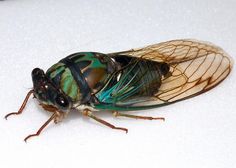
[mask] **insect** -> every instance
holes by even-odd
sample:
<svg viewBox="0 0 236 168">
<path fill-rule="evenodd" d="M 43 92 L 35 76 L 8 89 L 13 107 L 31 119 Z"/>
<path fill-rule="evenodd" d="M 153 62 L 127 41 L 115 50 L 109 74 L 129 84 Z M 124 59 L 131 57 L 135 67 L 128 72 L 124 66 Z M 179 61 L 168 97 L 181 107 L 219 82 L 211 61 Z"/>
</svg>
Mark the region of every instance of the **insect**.
<svg viewBox="0 0 236 168">
<path fill-rule="evenodd" d="M 132 115 L 121 111 L 126 111 L 139 110 L 158 107 L 177 102 L 203 93 L 213 88 L 225 79 L 232 69 L 233 61 L 230 56 L 220 48 L 210 43 L 200 41 L 183 39 L 185 40 L 174 40 L 152 45 L 142 48 L 106 54 L 94 52 L 79 52 L 68 56 L 52 66 L 45 72 L 38 68 L 32 70 L 33 89 L 29 91 L 23 103 L 18 112 L 9 113 L 5 116 L 6 120 L 10 115 L 18 115 L 22 113 L 30 96 L 33 95 L 44 109 L 52 113 L 51 117 L 44 123 L 36 133 L 28 136 L 23 140 L 27 141 L 31 137 L 38 136 L 45 127 L 53 120 L 56 124 L 64 119 L 72 109 L 80 112 L 84 115 L 97 121 L 113 129 L 121 130 L 128 132 L 127 128 L 117 127 L 94 115 L 93 111 L 106 111 L 111 112 L 115 116 L 152 120 L 165 120 L 161 117 L 156 117 Z"/>
</svg>

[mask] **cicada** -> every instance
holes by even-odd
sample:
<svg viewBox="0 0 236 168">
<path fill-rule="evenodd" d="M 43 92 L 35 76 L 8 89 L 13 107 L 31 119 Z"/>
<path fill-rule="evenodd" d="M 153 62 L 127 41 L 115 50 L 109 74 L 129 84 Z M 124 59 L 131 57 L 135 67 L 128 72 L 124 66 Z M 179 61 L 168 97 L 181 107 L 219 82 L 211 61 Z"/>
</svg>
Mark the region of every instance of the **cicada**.
<svg viewBox="0 0 236 168">
<path fill-rule="evenodd" d="M 40 105 L 47 111 L 52 113 L 51 117 L 43 124 L 37 132 L 26 137 L 25 141 L 31 137 L 38 136 L 45 127 L 52 121 L 56 123 L 61 121 L 72 111 L 79 111 L 84 115 L 97 121 L 113 129 L 121 130 L 128 132 L 127 128 L 117 127 L 98 117 L 93 114 L 94 111 L 104 111 L 112 113 L 117 117 L 126 117 L 151 120 L 164 120 L 164 117 L 139 116 L 129 114 L 127 111 L 139 110 L 158 107 L 171 104 L 203 93 L 213 88 L 225 79 L 229 74 L 232 68 L 233 63 L 232 59 L 225 51 L 211 43 L 194 40 L 174 40 L 148 46 L 143 48 L 133 49 L 125 51 L 106 54 L 95 52 L 79 52 L 68 56 L 52 66 L 45 72 L 41 69 L 37 68 L 33 69 L 32 73 L 33 87 L 28 93 L 23 103 L 18 112 L 8 113 L 5 118 L 11 115 L 17 115 L 21 114 L 31 94 L 38 100 Z"/>
</svg>

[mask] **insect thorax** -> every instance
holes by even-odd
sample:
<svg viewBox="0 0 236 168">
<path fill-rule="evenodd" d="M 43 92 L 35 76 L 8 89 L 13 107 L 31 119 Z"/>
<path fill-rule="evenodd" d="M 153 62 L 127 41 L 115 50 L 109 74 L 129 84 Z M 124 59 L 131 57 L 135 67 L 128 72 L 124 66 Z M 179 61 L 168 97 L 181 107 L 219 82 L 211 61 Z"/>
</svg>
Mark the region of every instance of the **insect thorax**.
<svg viewBox="0 0 236 168">
<path fill-rule="evenodd" d="M 79 52 L 81 53 L 76 53 L 68 56 L 49 68 L 46 74 L 49 79 L 68 96 L 69 96 L 74 103 L 78 104 L 78 102 L 85 103 L 91 99 L 91 94 L 96 93 L 107 81 L 113 72 L 117 71 L 117 67 L 113 60 L 104 54 L 97 53 L 91 52 Z"/>
</svg>

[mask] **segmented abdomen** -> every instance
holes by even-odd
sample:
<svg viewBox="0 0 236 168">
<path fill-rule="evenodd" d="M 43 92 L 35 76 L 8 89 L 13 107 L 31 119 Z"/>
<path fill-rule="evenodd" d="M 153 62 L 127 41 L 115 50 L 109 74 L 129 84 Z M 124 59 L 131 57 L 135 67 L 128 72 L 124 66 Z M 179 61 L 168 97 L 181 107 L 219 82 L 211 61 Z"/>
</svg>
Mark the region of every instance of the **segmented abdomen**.
<svg viewBox="0 0 236 168">
<path fill-rule="evenodd" d="M 168 73 L 169 69 L 168 64 L 145 60 L 134 58 L 130 59 L 130 57 L 124 56 L 118 56 L 120 57 L 115 57 L 115 61 L 119 63 L 122 66 L 120 70 L 115 73 L 109 81 L 109 83 L 101 90 L 96 94 L 96 96 L 100 102 L 114 105 L 123 102 L 130 102 L 125 105 L 131 104 L 133 100 L 139 99 L 141 97 L 148 97 L 153 96 L 158 90 L 161 84 L 161 78 Z"/>
</svg>

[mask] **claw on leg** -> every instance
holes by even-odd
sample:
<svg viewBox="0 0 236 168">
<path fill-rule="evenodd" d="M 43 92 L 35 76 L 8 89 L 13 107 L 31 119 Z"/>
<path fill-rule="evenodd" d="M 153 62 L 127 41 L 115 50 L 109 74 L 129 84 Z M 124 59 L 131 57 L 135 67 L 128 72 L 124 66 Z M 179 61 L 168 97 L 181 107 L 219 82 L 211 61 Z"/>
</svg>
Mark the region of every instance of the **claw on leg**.
<svg viewBox="0 0 236 168">
<path fill-rule="evenodd" d="M 43 124 L 35 134 L 31 134 L 27 136 L 24 140 L 26 143 L 28 139 L 35 136 L 39 136 L 43 129 L 44 129 L 53 119 L 55 124 L 56 123 L 55 119 L 56 120 L 59 115 L 60 117 L 60 112 L 54 112 L 56 113 L 52 113 L 54 114 Z"/>
<path fill-rule="evenodd" d="M 91 111 L 87 109 L 85 109 L 82 113 L 84 114 L 82 115 L 88 116 L 88 117 L 93 119 L 97 121 L 98 122 L 99 122 L 113 129 L 121 130 L 126 132 L 127 133 L 128 133 L 128 129 L 126 128 L 121 127 L 117 127 L 111 124 L 106 121 L 99 118 L 94 115 L 93 115 Z"/>
<path fill-rule="evenodd" d="M 17 111 L 19 112 L 13 112 L 6 115 L 5 117 L 6 121 L 8 117 L 12 115 L 18 115 L 22 113 L 26 105 L 28 100 L 30 99 L 28 98 L 32 95 L 30 94 L 33 94 L 34 91 L 32 90 L 30 90 L 27 94 L 19 110 Z"/>
</svg>

